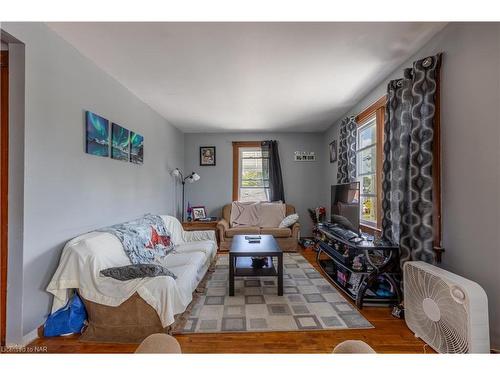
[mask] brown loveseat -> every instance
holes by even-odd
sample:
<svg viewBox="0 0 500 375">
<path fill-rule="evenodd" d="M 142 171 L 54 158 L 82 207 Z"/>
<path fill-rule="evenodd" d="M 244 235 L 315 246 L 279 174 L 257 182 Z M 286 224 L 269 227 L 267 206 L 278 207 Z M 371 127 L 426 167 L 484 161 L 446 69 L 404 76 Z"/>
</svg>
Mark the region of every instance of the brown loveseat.
<svg viewBox="0 0 500 375">
<path fill-rule="evenodd" d="M 300 225 L 297 221 L 291 228 L 266 228 L 254 226 L 240 227 L 231 227 L 230 225 L 231 209 L 232 205 L 231 203 L 224 206 L 222 210 L 222 219 L 218 222 L 217 227 L 220 242 L 219 249 L 227 252 L 230 248 L 234 235 L 253 234 L 266 234 L 273 235 L 277 241 L 280 247 L 284 251 L 292 252 L 297 251 L 298 240 L 299 238 Z M 293 205 L 286 204 L 286 216 L 293 214 L 296 212 Z"/>
</svg>

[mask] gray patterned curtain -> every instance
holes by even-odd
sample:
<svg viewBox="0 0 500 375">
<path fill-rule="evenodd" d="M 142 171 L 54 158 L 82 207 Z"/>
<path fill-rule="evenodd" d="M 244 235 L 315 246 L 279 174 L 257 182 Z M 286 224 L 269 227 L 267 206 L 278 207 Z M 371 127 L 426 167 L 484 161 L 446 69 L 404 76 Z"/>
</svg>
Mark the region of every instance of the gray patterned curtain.
<svg viewBox="0 0 500 375">
<path fill-rule="evenodd" d="M 338 162 L 337 183 L 346 183 L 355 181 L 356 177 L 356 136 L 357 124 L 354 117 L 347 117 L 342 120 L 340 128 Z"/>
<path fill-rule="evenodd" d="M 385 112 L 382 187 L 382 210 L 383 214 L 382 225 L 382 234 L 384 238 L 400 244 L 401 258 L 401 265 L 410 260 L 421 260 L 430 263 L 435 263 L 433 247 L 433 199 L 432 195 L 433 179 L 432 171 L 433 157 L 433 143 L 436 93 L 440 70 L 441 54 L 413 62 L 413 68 L 404 70 L 404 78 L 392 81 L 388 84 L 387 103 Z"/>
</svg>

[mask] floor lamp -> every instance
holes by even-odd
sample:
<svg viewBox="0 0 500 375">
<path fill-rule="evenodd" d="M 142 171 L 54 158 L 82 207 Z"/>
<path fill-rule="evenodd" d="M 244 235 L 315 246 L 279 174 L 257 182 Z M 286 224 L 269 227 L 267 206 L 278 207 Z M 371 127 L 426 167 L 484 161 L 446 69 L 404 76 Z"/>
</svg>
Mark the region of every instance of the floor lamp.
<svg viewBox="0 0 500 375">
<path fill-rule="evenodd" d="M 193 172 L 187 176 L 185 178 L 179 168 L 177 168 L 173 170 L 172 175 L 176 177 L 180 178 L 182 185 L 182 222 L 184 222 L 184 216 L 185 190 L 185 184 L 186 182 L 191 183 L 193 183 L 199 180 L 200 180 L 200 176 L 197 173 Z"/>
</svg>

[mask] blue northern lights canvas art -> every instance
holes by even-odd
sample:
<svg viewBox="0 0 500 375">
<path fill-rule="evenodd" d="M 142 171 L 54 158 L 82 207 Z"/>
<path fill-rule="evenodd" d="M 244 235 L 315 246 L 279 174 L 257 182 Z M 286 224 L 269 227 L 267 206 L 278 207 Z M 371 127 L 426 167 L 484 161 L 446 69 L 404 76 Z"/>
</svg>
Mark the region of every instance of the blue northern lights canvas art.
<svg viewBox="0 0 500 375">
<path fill-rule="evenodd" d="M 112 123 L 112 140 L 111 157 L 118 160 L 129 161 L 129 130 L 126 129 L 115 123 Z"/>
<path fill-rule="evenodd" d="M 86 153 L 93 155 L 105 157 L 109 157 L 109 121 L 102 117 L 96 114 L 86 110 Z"/>
<path fill-rule="evenodd" d="M 132 163 L 141 164 L 143 163 L 144 147 L 144 137 L 141 135 L 132 131 L 130 133 L 130 160 Z"/>
</svg>

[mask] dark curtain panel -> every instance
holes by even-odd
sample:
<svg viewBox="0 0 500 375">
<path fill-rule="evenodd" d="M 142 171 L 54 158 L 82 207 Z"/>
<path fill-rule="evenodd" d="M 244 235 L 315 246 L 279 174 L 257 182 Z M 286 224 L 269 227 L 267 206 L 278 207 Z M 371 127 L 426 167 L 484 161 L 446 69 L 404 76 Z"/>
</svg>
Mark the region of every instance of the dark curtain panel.
<svg viewBox="0 0 500 375">
<path fill-rule="evenodd" d="M 382 237 L 400 244 L 401 258 L 401 265 L 410 260 L 421 260 L 430 263 L 435 263 L 433 247 L 433 199 L 432 195 L 433 181 L 432 169 L 433 159 L 433 145 L 435 109 L 435 98 L 439 76 L 441 54 L 413 62 L 413 68 L 404 70 L 404 78 L 392 81 L 388 84 L 387 103 L 385 112 L 382 187 L 382 210 L 383 214 L 382 225 Z"/>
<path fill-rule="evenodd" d="M 269 170 L 269 201 L 280 201 L 285 202 L 283 181 L 277 141 L 270 140 L 268 141 L 262 141 L 262 151 L 268 153 L 269 157 L 269 162 L 268 166 Z"/>
<path fill-rule="evenodd" d="M 357 124 L 354 117 L 347 117 L 341 121 L 339 143 L 338 163 L 337 182 L 340 183 L 346 183 L 355 181 L 356 177 L 356 144 Z"/>
</svg>

